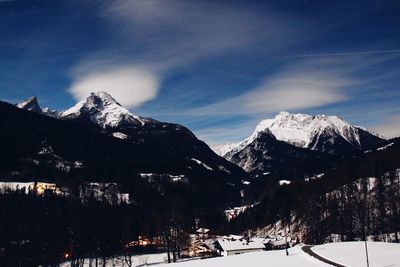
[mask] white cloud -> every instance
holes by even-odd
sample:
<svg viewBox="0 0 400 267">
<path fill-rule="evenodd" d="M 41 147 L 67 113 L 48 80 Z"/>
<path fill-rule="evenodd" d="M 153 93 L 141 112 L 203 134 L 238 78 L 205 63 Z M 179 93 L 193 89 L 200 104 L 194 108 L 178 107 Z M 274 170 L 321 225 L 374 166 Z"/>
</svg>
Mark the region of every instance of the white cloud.
<svg viewBox="0 0 400 267">
<path fill-rule="evenodd" d="M 104 91 L 110 94 L 122 105 L 128 108 L 136 107 L 155 98 L 159 88 L 159 79 L 154 73 L 137 66 L 115 66 L 111 65 L 106 67 L 105 69 L 96 69 L 86 73 L 79 73 L 84 69 L 80 67 L 80 71 L 75 71 L 73 79 L 74 80 L 69 90 L 76 100 L 81 100 L 87 97 L 92 92 Z"/>
<path fill-rule="evenodd" d="M 324 65 L 321 61 L 313 61 L 308 63 L 302 62 L 282 70 L 277 74 L 268 78 L 259 85 L 252 89 L 248 90 L 243 94 L 209 105 L 191 110 L 197 114 L 208 114 L 212 113 L 219 114 L 264 114 L 281 111 L 281 110 L 298 111 L 311 108 L 320 107 L 339 102 L 345 101 L 348 97 L 345 90 L 357 81 L 350 79 L 342 72 L 328 64 Z"/>
<path fill-rule="evenodd" d="M 384 137 L 389 138 L 400 137 L 400 115 L 396 116 L 393 116 L 383 121 L 383 123 L 370 127 L 372 131 L 373 131 L 384 136 Z"/>
<path fill-rule="evenodd" d="M 245 108 L 251 113 L 260 113 L 283 110 L 298 110 L 322 106 L 343 101 L 347 98 L 342 90 L 347 83 L 339 78 L 319 73 L 303 73 L 296 76 L 278 77 L 271 81 L 267 81 L 257 88 L 246 94 L 240 97 L 240 101 L 244 104 Z"/>
</svg>

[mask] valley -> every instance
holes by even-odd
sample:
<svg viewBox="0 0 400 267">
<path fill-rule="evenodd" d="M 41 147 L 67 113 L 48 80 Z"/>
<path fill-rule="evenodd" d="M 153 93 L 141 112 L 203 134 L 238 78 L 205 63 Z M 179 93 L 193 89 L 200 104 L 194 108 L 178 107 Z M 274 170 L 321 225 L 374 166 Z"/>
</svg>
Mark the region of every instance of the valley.
<svg viewBox="0 0 400 267">
<path fill-rule="evenodd" d="M 8 114 L 3 124 L 9 130 L 1 133 L 3 156 L 0 172 L 2 177 L 1 192 L 2 203 L 14 203 L 10 207 L 18 206 L 24 217 L 43 226 L 43 231 L 48 231 L 49 223 L 53 225 L 48 237 L 57 234 L 63 241 L 59 252 L 47 249 L 52 258 L 32 257 L 30 263 L 74 258 L 77 262 L 90 255 L 101 260 L 108 259 L 115 254 L 171 250 L 171 261 L 192 249 L 194 243 L 208 248 L 203 252 L 190 252 L 191 257 L 204 253 L 210 257 L 214 250 L 212 243 L 224 234 L 237 234 L 255 238 L 272 238 L 274 245 L 287 239 L 283 245 L 294 246 L 300 242 L 319 244 L 331 241 L 348 241 L 368 238 L 376 241 L 399 240 L 400 144 L 398 139 L 386 140 L 375 134 L 332 116 L 279 113 L 274 119 L 262 121 L 251 136 L 237 144 L 230 144 L 223 148 L 219 156 L 185 127 L 134 115 L 124 108 L 108 93 L 94 93 L 68 110 L 61 112 L 42 109 L 35 97 L 15 106 L 0 102 L 3 114 Z M 28 254 L 32 245 L 45 250 L 43 241 L 36 241 L 31 228 L 12 216 L 13 210 L 3 206 L 3 213 L 14 220 L 14 226 L 27 232 L 19 237 L 30 241 L 22 246 Z M 133 240 L 138 236 L 149 236 L 161 241 L 151 248 L 120 249 L 118 243 Z M 203 227 L 210 229 L 212 233 L 204 244 L 200 241 L 191 241 L 196 235 L 190 234 Z M 67 231 L 91 232 L 88 241 L 77 239 Z M 116 231 L 102 233 L 102 227 L 115 227 Z M 51 217 L 39 217 L 44 208 Z M 6 240 L 15 240 L 16 236 L 3 234 Z M 15 245 L 5 249 L 16 254 Z M 94 222 L 103 226 L 91 229 Z M 75 219 L 85 224 L 74 224 Z"/>
</svg>

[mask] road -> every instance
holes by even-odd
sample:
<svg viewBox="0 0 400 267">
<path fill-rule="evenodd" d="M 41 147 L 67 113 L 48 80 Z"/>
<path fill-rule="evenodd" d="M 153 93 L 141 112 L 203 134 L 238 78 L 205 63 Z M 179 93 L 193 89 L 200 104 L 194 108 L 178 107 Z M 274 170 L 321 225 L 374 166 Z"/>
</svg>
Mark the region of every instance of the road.
<svg viewBox="0 0 400 267">
<path fill-rule="evenodd" d="M 329 264 L 333 266 L 340 267 L 347 267 L 347 266 L 339 264 L 327 259 L 322 257 L 311 250 L 312 246 L 306 245 L 302 247 L 302 250 L 306 253 L 315 258 L 325 263 Z"/>
</svg>

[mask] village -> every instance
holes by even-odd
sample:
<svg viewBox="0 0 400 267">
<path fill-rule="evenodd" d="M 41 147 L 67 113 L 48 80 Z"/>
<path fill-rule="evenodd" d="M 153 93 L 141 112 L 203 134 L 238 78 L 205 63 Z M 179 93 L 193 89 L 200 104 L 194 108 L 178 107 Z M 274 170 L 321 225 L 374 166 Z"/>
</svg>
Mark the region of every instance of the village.
<svg viewBox="0 0 400 267">
<path fill-rule="evenodd" d="M 136 252 L 142 253 L 167 252 L 167 257 L 166 262 L 176 262 L 217 257 L 224 257 L 254 252 L 259 252 L 269 250 L 284 250 L 298 243 L 298 239 L 294 239 L 284 235 L 284 232 L 278 232 L 277 236 L 256 237 L 249 234 L 243 235 L 218 235 L 211 230 L 206 228 L 198 228 L 194 233 L 188 234 L 180 232 L 180 236 L 177 235 L 179 231 L 171 228 L 171 234 L 168 238 L 162 237 L 154 237 L 150 238 L 145 236 L 139 236 L 138 239 L 128 243 L 125 247 L 133 253 Z"/>
</svg>

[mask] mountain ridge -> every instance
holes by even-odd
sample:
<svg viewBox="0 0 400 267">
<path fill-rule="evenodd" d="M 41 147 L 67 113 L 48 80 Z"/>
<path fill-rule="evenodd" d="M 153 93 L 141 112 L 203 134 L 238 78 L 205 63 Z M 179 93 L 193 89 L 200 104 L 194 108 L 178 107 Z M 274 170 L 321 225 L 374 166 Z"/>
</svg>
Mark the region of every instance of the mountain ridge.
<svg viewBox="0 0 400 267">
<path fill-rule="evenodd" d="M 207 158 L 203 157 L 198 159 L 206 166 L 213 165 L 210 161 L 217 160 L 218 156 L 203 142 L 198 139 L 191 131 L 182 125 L 162 122 L 150 118 L 146 118 L 135 115 L 121 105 L 108 93 L 101 91 L 92 93 L 85 99 L 80 101 L 70 108 L 60 112 L 57 111 L 57 116 L 52 116 L 45 112 L 50 109 L 41 109 L 38 103 L 37 97 L 31 97 L 26 100 L 16 104 L 15 107 L 57 119 L 67 121 L 72 121 L 97 126 L 104 130 L 104 133 L 114 138 L 122 139 L 135 144 L 140 144 L 145 142 L 159 145 L 161 149 L 171 149 L 174 147 L 177 152 L 181 151 L 188 154 L 188 147 L 191 146 L 190 151 L 186 158 L 196 158 L 196 151 L 200 151 L 207 150 L 207 153 L 213 152 Z"/>
<path fill-rule="evenodd" d="M 129 123 L 140 124 L 143 126 L 145 123 L 152 122 L 156 121 L 152 119 L 143 118 L 133 114 L 128 110 L 119 104 L 112 96 L 105 92 L 101 92 L 93 93 L 88 97 L 84 100 L 80 101 L 72 107 L 60 113 L 60 119 L 76 119 L 82 116 L 85 117 L 85 116 L 94 123 L 98 125 L 103 128 L 115 128 L 121 125 L 124 121 Z"/>
<path fill-rule="evenodd" d="M 261 121 L 256 127 L 253 133 L 241 142 L 234 144 L 227 144 L 218 151 L 218 154 L 228 159 L 234 154 L 238 152 L 251 143 L 257 138 L 258 133 L 267 131 L 276 137 L 276 139 L 298 147 L 313 150 L 335 154 L 335 151 L 331 151 L 335 144 L 335 142 L 342 143 L 341 146 L 347 146 L 345 150 L 366 150 L 370 148 L 369 139 L 376 142 L 385 140 L 376 134 L 362 127 L 353 125 L 336 116 L 298 114 L 291 114 L 287 112 L 280 112 L 272 119 L 266 119 Z"/>
</svg>

